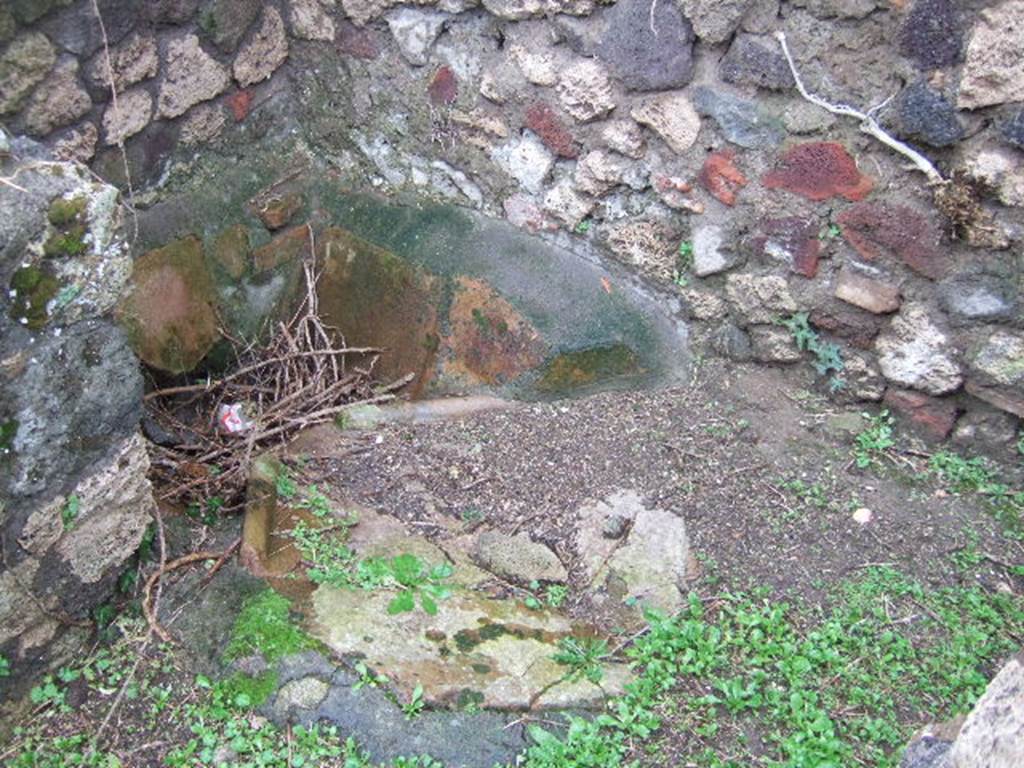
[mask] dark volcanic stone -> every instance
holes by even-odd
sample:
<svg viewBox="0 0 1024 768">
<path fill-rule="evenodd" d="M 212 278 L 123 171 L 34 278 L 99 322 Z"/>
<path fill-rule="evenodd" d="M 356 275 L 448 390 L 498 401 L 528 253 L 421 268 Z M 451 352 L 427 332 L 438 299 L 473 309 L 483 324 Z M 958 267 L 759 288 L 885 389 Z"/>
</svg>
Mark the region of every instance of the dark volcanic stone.
<svg viewBox="0 0 1024 768">
<path fill-rule="evenodd" d="M 90 2 L 80 2 L 72 7 L 54 15 L 43 22 L 42 30 L 63 49 L 83 57 L 89 57 L 103 45 L 103 33 Z M 131 0 L 98 0 L 98 6 L 103 22 L 109 44 L 116 45 L 132 28 L 139 14 L 136 3 Z"/>
<path fill-rule="evenodd" d="M 1015 113 L 1003 126 L 1002 133 L 1006 140 L 1019 148 L 1024 149 L 1024 107 Z"/>
<path fill-rule="evenodd" d="M 149 0 L 145 5 L 145 13 L 150 21 L 157 23 L 180 24 L 189 20 L 198 8 L 200 0 Z"/>
<path fill-rule="evenodd" d="M 224 52 L 231 52 L 235 50 L 248 28 L 260 13 L 263 4 L 257 0 L 211 0 L 203 9 L 199 18 L 200 29 L 207 34 L 217 47 Z"/>
<path fill-rule="evenodd" d="M 795 83 L 788 65 L 777 43 L 769 37 L 741 34 L 736 37 L 720 66 L 720 73 L 723 80 L 736 84 L 750 84 L 774 90 L 784 90 L 794 87 Z"/>
<path fill-rule="evenodd" d="M 597 56 L 605 62 L 627 89 L 637 91 L 648 91 L 670 89 L 684 86 L 692 79 L 692 57 L 693 33 L 691 25 L 683 16 L 675 2 L 659 2 L 654 12 L 653 25 L 657 32 L 652 31 L 651 4 L 648 0 L 621 0 L 607 12 L 607 28 L 596 50 Z"/>
<path fill-rule="evenodd" d="M 844 238 L 867 260 L 873 261 L 884 255 L 900 260 L 915 272 L 931 279 L 939 279 L 947 269 L 948 261 L 940 246 L 941 231 L 934 221 L 924 214 L 906 206 L 884 203 L 860 203 L 842 211 L 837 220 Z"/>
<path fill-rule="evenodd" d="M 964 129 L 959 120 L 955 108 L 941 94 L 931 89 L 924 80 L 918 80 L 904 90 L 899 99 L 897 107 L 901 132 L 904 136 L 917 139 L 932 146 L 943 147 L 953 144 L 963 137 Z"/>
<path fill-rule="evenodd" d="M 724 137 L 730 142 L 742 147 L 750 149 L 771 147 L 779 144 L 785 136 L 785 130 L 780 120 L 768 112 L 756 102 L 741 98 L 726 91 L 701 86 L 693 90 L 692 100 L 694 108 L 701 114 L 711 116 L 716 122 Z"/>
<path fill-rule="evenodd" d="M 899 50 L 905 56 L 915 61 L 920 69 L 930 69 L 950 66 L 956 62 L 960 54 L 963 36 L 955 0 L 916 0 L 900 31 Z"/>
</svg>

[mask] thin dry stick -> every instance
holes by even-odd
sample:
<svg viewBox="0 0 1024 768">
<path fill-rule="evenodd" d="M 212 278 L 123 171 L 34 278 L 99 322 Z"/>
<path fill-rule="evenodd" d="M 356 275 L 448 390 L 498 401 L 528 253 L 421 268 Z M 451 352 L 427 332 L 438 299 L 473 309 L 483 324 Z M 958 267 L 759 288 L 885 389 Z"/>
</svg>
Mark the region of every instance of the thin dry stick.
<svg viewBox="0 0 1024 768">
<path fill-rule="evenodd" d="M 111 96 L 111 106 L 114 113 L 118 113 L 118 95 L 114 80 L 114 74 L 107 31 L 98 4 L 98 0 L 91 0 L 92 10 L 100 29 L 104 59 Z M 124 141 L 122 137 L 117 143 L 121 155 L 128 194 L 128 201 L 127 206 L 132 214 L 133 222 L 133 245 L 139 234 L 138 214 L 134 204 L 134 192 L 127 155 L 124 145 Z"/>
<path fill-rule="evenodd" d="M 886 106 L 892 97 L 872 108 L 866 113 L 844 104 L 834 104 L 808 91 L 801 78 L 789 49 L 784 31 L 777 31 L 774 35 L 779 42 L 798 90 L 804 99 L 836 115 L 850 117 L 859 121 L 861 130 L 910 160 L 915 168 L 925 174 L 931 184 L 944 184 L 948 182 L 928 159 L 906 144 L 896 139 L 888 133 L 877 123 L 874 114 Z"/>
</svg>

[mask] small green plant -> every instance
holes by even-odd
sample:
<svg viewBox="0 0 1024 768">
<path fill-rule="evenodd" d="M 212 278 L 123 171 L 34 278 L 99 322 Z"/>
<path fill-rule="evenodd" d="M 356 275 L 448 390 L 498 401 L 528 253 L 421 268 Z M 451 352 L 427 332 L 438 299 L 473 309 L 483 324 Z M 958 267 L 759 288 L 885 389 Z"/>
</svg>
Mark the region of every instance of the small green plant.
<svg viewBox="0 0 1024 768">
<path fill-rule="evenodd" d="M 52 675 L 47 675 L 40 684 L 32 688 L 30 692 L 30 699 L 32 703 L 38 706 L 53 706 L 59 708 L 65 707 L 65 691 L 58 686 Z"/>
<path fill-rule="evenodd" d="M 595 684 L 599 683 L 603 676 L 602 661 L 608 657 L 608 647 L 606 641 L 591 637 L 576 638 L 569 636 L 561 639 L 558 644 L 559 649 L 551 658 L 557 663 L 569 667 L 570 671 L 566 676 L 566 680 L 573 681 L 584 678 Z"/>
<path fill-rule="evenodd" d="M 557 609 L 563 605 L 568 597 L 569 593 L 568 587 L 564 585 L 552 584 L 547 587 L 545 594 L 545 601 L 549 607 Z"/>
<path fill-rule="evenodd" d="M 4 656 L 0 653 L 0 677 L 6 677 L 10 675 L 10 670 L 11 668 L 9 660 Z"/>
<path fill-rule="evenodd" d="M 990 512 L 1012 533 L 1019 533 L 1021 519 L 1024 514 L 1024 491 L 1012 489 L 1009 485 L 1001 480 L 993 467 L 982 456 L 968 459 L 949 451 L 940 451 L 932 455 L 929 461 L 929 469 L 954 493 L 975 493 L 983 497 Z"/>
<path fill-rule="evenodd" d="M 689 285 L 689 273 L 693 265 L 694 250 L 692 242 L 683 239 L 678 247 L 675 267 L 673 271 L 673 282 L 679 287 L 684 288 Z"/>
<path fill-rule="evenodd" d="M 451 587 L 443 583 L 453 575 L 453 568 L 446 562 L 430 568 L 413 554 L 405 553 L 390 559 L 390 574 L 400 590 L 388 605 L 387 612 L 392 615 L 414 610 L 417 598 L 421 607 L 429 615 L 436 615 L 438 611 L 437 601 L 447 599 L 452 593 Z"/>
<path fill-rule="evenodd" d="M 327 517 L 331 511 L 330 503 L 327 497 L 320 491 L 316 485 L 310 485 L 307 489 L 303 497 L 296 503 L 296 507 L 309 510 L 315 516 L 321 518 Z"/>
<path fill-rule="evenodd" d="M 895 446 L 895 441 L 893 435 L 893 419 L 888 409 L 881 411 L 876 417 L 866 413 L 862 414 L 868 422 L 868 426 L 856 436 L 853 453 L 857 467 L 864 469 L 876 464 L 880 458 L 891 448 Z"/>
<path fill-rule="evenodd" d="M 808 313 L 802 312 L 780 320 L 780 324 L 789 330 L 799 350 L 809 352 L 815 356 L 812 364 L 819 376 L 828 377 L 828 384 L 830 391 L 835 392 L 846 386 L 841 376 L 844 364 L 839 346 L 833 343 L 823 341 L 815 329 L 810 326 Z"/>
<path fill-rule="evenodd" d="M 79 514 L 80 510 L 80 499 L 76 494 L 72 494 L 67 499 L 61 509 L 61 518 L 64 531 L 70 530 L 73 526 L 75 521 Z"/>
<path fill-rule="evenodd" d="M 593 222 L 589 219 L 584 219 L 578 222 L 574 228 L 574 232 L 579 235 L 585 235 L 590 229 Z"/>
<path fill-rule="evenodd" d="M 379 686 L 388 684 L 390 681 L 388 677 L 384 675 L 372 673 L 363 661 L 357 661 L 353 666 L 355 672 L 359 675 L 359 679 L 353 686 L 353 690 L 358 690 L 363 687 L 370 687 L 375 688 Z"/>
<path fill-rule="evenodd" d="M 289 500 L 296 496 L 298 492 L 298 486 L 296 482 L 286 470 L 282 470 L 277 475 L 275 479 L 275 489 L 278 496 L 285 500 Z"/>
<path fill-rule="evenodd" d="M 424 690 L 422 684 L 417 684 L 411 696 L 410 700 L 402 705 L 402 710 L 407 719 L 411 720 L 421 714 L 425 707 Z"/>
</svg>

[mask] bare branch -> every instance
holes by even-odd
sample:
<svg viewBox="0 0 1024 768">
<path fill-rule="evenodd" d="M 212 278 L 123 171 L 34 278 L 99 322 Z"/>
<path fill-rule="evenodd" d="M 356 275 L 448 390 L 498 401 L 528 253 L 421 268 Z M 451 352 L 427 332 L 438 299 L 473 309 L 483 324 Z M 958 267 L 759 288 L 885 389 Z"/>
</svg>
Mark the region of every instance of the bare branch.
<svg viewBox="0 0 1024 768">
<path fill-rule="evenodd" d="M 890 135 L 876 121 L 874 115 L 888 104 L 892 96 L 866 113 L 845 104 L 834 104 L 808 91 L 801 78 L 789 49 L 784 32 L 776 30 L 775 35 L 786 59 L 798 90 L 804 99 L 833 114 L 853 118 L 860 123 L 860 130 L 874 138 L 910 160 L 915 168 L 925 174 L 931 184 L 943 184 L 947 181 L 927 158 L 909 146 Z"/>
</svg>

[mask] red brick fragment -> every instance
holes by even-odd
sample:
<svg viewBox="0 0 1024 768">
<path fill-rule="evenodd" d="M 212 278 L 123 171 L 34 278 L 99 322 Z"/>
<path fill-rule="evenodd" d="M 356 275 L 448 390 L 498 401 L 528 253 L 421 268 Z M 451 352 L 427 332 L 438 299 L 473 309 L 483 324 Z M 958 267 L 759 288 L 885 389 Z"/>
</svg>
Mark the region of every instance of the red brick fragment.
<svg viewBox="0 0 1024 768">
<path fill-rule="evenodd" d="M 841 196 L 851 201 L 861 201 L 872 189 L 873 183 L 870 178 L 860 173 L 853 158 L 840 143 L 833 142 L 812 142 L 794 145 L 785 153 L 776 168 L 761 179 L 764 186 L 771 189 L 780 188 L 815 201 Z"/>
<path fill-rule="evenodd" d="M 236 122 L 241 122 L 247 117 L 253 98 L 253 94 L 250 89 L 240 90 L 228 98 L 228 102 L 234 118 Z"/>
<path fill-rule="evenodd" d="M 737 192 L 748 184 L 748 180 L 738 169 L 733 162 L 735 154 L 732 150 L 723 150 L 712 154 L 706 159 L 699 176 L 700 185 L 722 203 L 731 206 L 735 205 Z"/>
<path fill-rule="evenodd" d="M 579 147 L 572 134 L 553 108 L 543 102 L 536 102 L 528 108 L 525 118 L 525 126 L 538 135 L 543 143 L 555 154 L 563 158 L 573 159 L 579 156 Z"/>
<path fill-rule="evenodd" d="M 435 107 L 449 106 L 456 100 L 458 93 L 458 85 L 456 76 L 450 67 L 442 66 L 435 74 L 428 88 L 428 95 L 431 102 Z"/>
<path fill-rule="evenodd" d="M 948 263 L 940 250 L 941 230 L 927 216 L 906 206 L 882 203 L 861 203 L 842 212 L 837 219 L 844 238 L 867 260 L 874 260 L 884 255 L 901 260 L 912 270 L 931 279 L 938 279 L 945 273 Z"/>
<path fill-rule="evenodd" d="M 821 251 L 821 244 L 818 234 L 819 227 L 815 221 L 796 217 L 785 217 L 763 221 L 761 228 L 764 235 L 753 239 L 754 250 L 766 257 L 787 262 L 792 271 L 808 278 L 814 278 L 817 273 Z"/>
<path fill-rule="evenodd" d="M 944 441 L 952 431 L 957 418 L 957 410 L 955 404 L 948 399 L 935 398 L 922 393 L 907 390 L 889 389 L 884 395 L 884 403 L 901 416 L 924 438 L 936 442 Z"/>
</svg>

